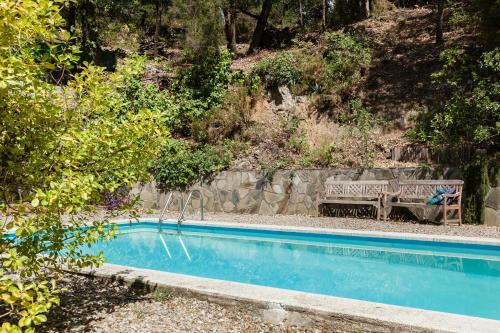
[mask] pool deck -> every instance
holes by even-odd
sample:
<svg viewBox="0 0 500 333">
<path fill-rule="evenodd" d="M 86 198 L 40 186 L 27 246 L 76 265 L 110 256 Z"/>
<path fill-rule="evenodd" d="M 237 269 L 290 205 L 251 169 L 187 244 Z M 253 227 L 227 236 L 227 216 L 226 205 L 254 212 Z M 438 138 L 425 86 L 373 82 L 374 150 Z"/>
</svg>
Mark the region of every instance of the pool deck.
<svg viewBox="0 0 500 333">
<path fill-rule="evenodd" d="M 389 232 L 419 234 L 434 235 L 460 236 L 467 237 L 492 238 L 500 239 L 500 227 L 477 225 L 447 226 L 442 225 L 395 221 L 391 220 L 386 222 L 369 219 L 342 217 L 319 217 L 295 215 L 276 215 L 268 216 L 264 215 L 246 214 L 212 213 L 205 213 L 205 222 L 225 222 L 242 224 L 263 225 L 275 225 L 290 227 L 305 227 L 352 230 Z M 160 215 L 158 211 L 152 211 L 148 212 L 144 212 L 141 217 L 157 220 Z M 169 219 L 176 219 L 179 213 L 170 213 L 165 216 Z M 186 216 L 187 219 L 194 220 L 200 220 L 199 214 L 196 216 Z"/>
<path fill-rule="evenodd" d="M 167 288 L 185 291 L 191 294 L 227 302 L 244 302 L 268 309 L 284 319 L 300 316 L 319 318 L 328 321 L 354 321 L 372 327 L 374 331 L 385 330 L 403 332 L 426 332 L 430 331 L 445 332 L 500 332 L 500 321 L 425 310 L 330 296 L 326 296 L 281 289 L 191 276 L 109 264 L 106 264 L 100 268 L 92 270 L 84 270 L 83 273 L 101 277 L 116 279 L 132 285 L 138 283 L 155 288 Z M 458 235 L 402 232 L 373 230 L 352 230 L 344 228 L 330 228 L 323 226 L 272 225 L 260 223 L 247 223 L 253 220 L 230 222 L 211 219 L 207 221 L 198 221 L 186 220 L 186 224 L 225 226 L 247 228 L 263 228 L 267 229 L 366 236 L 452 242 L 461 242 L 479 244 L 500 245 L 500 239 L 496 237 L 479 237 L 485 234 L 470 233 L 473 237 Z M 145 217 L 139 220 L 154 222 L 158 219 Z M 114 220 L 120 223 L 129 223 L 129 219 Z M 266 219 L 271 222 L 277 219 Z"/>
</svg>

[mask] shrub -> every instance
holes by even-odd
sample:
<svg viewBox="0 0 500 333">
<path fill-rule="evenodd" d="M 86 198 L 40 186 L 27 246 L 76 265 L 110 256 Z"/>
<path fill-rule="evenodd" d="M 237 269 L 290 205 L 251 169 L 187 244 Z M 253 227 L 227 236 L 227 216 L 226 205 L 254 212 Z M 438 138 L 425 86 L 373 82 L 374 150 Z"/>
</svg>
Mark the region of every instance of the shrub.
<svg viewBox="0 0 500 333">
<path fill-rule="evenodd" d="M 344 90 L 360 81 L 363 71 L 367 69 L 371 61 L 371 50 L 367 48 L 359 41 L 351 35 L 339 32 L 327 33 L 324 35 L 326 46 L 325 62 L 326 70 L 326 79 L 328 83 L 333 86 L 335 90 Z"/>
<path fill-rule="evenodd" d="M 135 113 L 124 112 L 125 97 L 120 88 L 133 68 L 119 67 L 115 73 L 106 73 L 103 68 L 87 65 L 83 66 L 75 76 L 65 72 L 75 64 L 77 53 L 68 53 L 71 48 L 53 54 L 60 44 L 68 42 L 71 36 L 60 29 L 64 22 L 60 14 L 65 1 L 3 0 L 0 7 L 0 107 L 2 114 L 0 121 L 2 132 L 0 139 L 0 210 L 6 221 L 0 225 L 0 302 L 1 332 L 35 332 L 34 327 L 45 322 L 50 309 L 59 304 L 58 292 L 55 284 L 48 281 L 63 270 L 98 265 L 103 262 L 102 253 L 93 255 L 84 250 L 96 242 L 114 238 L 115 228 L 108 227 L 106 217 L 92 221 L 88 214 L 92 204 L 100 200 L 104 191 L 113 191 L 122 184 L 129 184 L 147 177 L 148 161 L 155 156 L 167 133 L 160 123 L 160 114 L 144 108 Z M 46 82 L 50 69 L 67 75 L 68 83 L 60 86 Z M 33 52 L 41 41 L 47 44 L 49 56 L 37 57 Z M 19 191 L 24 194 L 24 200 L 30 201 L 12 207 Z"/>
<path fill-rule="evenodd" d="M 295 52 L 294 54 L 297 61 L 297 68 L 300 73 L 301 79 L 291 87 L 293 94 L 302 95 L 313 93 L 320 93 L 326 88 L 324 79 L 325 75 L 325 62 L 321 54 L 313 53 L 308 53 L 306 49 L 299 52 Z"/>
<path fill-rule="evenodd" d="M 379 117 L 372 114 L 362 103 L 358 98 L 354 100 L 351 100 L 349 104 L 351 113 L 347 114 L 343 114 L 339 119 L 342 124 L 347 125 L 347 129 L 349 130 L 351 137 L 349 141 L 354 143 L 355 151 L 360 155 L 361 161 L 360 166 L 365 167 L 372 167 L 376 152 L 372 138 L 372 132 L 374 128 L 382 123 Z"/>
<path fill-rule="evenodd" d="M 143 82 L 140 77 L 144 74 L 145 64 L 145 58 L 140 56 L 135 56 L 125 60 L 126 66 L 131 69 L 126 73 L 124 85 L 120 88 L 125 97 L 125 102 L 122 109 L 123 114 L 129 113 L 136 114 L 142 110 L 147 109 L 162 114 L 165 124 L 174 131 L 182 126 L 182 119 L 180 115 L 180 110 L 174 96 L 166 90 L 161 90 L 154 84 Z"/>
<path fill-rule="evenodd" d="M 229 84 L 234 80 L 235 74 L 231 72 L 229 68 L 231 64 L 232 56 L 228 51 L 210 52 L 202 62 L 195 64 L 179 73 L 173 85 L 174 100 L 177 107 L 175 114 L 179 117 L 179 122 L 182 126 L 179 130 L 182 134 L 189 135 L 191 130 L 190 126 L 193 121 L 199 119 L 206 117 L 210 110 L 219 107 L 223 101 Z"/>
<path fill-rule="evenodd" d="M 207 145 L 200 145 L 190 146 L 187 142 L 173 139 L 163 146 L 159 156 L 155 163 L 153 172 L 156 180 L 161 186 L 169 189 L 184 188 L 216 172 L 218 172 L 228 167 L 232 160 L 232 151 L 226 150 L 224 145 L 219 147 Z"/>
<path fill-rule="evenodd" d="M 447 98 L 444 104 L 420 115 L 415 128 L 408 132 L 410 138 L 422 142 L 444 143 L 459 145 L 465 143 L 481 146 L 486 148 L 500 145 L 500 129 L 498 122 L 500 115 L 500 84 L 498 79 L 500 72 L 500 47 L 491 51 L 482 53 L 472 52 L 465 53 L 460 50 L 452 49 L 444 51 L 441 56 L 444 64 L 441 70 L 433 74 L 434 80 L 441 88 Z"/>
<path fill-rule="evenodd" d="M 261 77 L 267 87 L 289 86 L 289 87 L 297 83 L 301 80 L 301 74 L 297 67 L 297 60 L 292 52 L 281 52 L 276 57 L 269 59 L 265 59 L 256 65 L 253 70 L 253 73 Z"/>
<path fill-rule="evenodd" d="M 222 104 L 209 112 L 205 118 L 194 121 L 192 125 L 193 131 L 193 136 L 199 141 L 213 143 L 221 142 L 226 139 L 233 138 L 241 131 L 248 122 L 249 117 L 252 105 L 252 98 L 249 94 L 249 89 L 241 85 L 234 85 L 229 88 Z"/>
</svg>

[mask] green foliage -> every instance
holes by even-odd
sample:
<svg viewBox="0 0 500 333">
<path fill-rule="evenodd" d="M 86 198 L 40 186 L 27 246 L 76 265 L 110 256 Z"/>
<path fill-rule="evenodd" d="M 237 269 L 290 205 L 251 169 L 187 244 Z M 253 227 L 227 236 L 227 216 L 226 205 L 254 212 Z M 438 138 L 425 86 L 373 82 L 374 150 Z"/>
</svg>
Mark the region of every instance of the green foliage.
<svg viewBox="0 0 500 333">
<path fill-rule="evenodd" d="M 353 86 L 359 82 L 363 73 L 368 67 L 371 61 L 371 50 L 351 35 L 340 32 L 324 34 L 324 54 L 311 53 L 306 47 L 299 52 L 293 51 L 286 51 L 279 53 L 276 57 L 263 60 L 255 66 L 253 72 L 263 79 L 267 87 L 290 86 L 295 93 L 333 93 L 345 90 Z"/>
<path fill-rule="evenodd" d="M 206 117 L 211 110 L 220 106 L 226 93 L 228 84 L 236 77 L 229 69 L 232 59 L 232 55 L 227 51 L 209 53 L 202 62 L 196 63 L 185 70 L 180 72 L 173 86 L 175 104 L 178 109 L 175 113 L 180 117 L 179 121 L 182 127 L 179 131 L 189 135 L 189 127 L 192 121 Z"/>
<path fill-rule="evenodd" d="M 486 199 L 489 188 L 488 175 L 488 159 L 484 156 L 476 156 L 476 158 L 466 164 L 463 168 L 464 180 L 467 185 L 466 194 L 464 201 L 465 210 L 464 211 L 464 222 L 470 224 L 484 224 Z"/>
<path fill-rule="evenodd" d="M 127 102 L 122 90 L 127 79 L 136 69 L 125 66 L 119 67 L 115 73 L 107 73 L 101 68 L 87 64 L 81 68 L 78 74 L 71 76 L 65 70 L 71 68 L 76 57 L 71 47 L 64 47 L 70 38 L 67 33 L 59 28 L 63 22 L 59 13 L 64 1 L 24 1 L 4 0 L 0 6 L 0 109 L 2 113 L 0 120 L 0 210 L 6 218 L 0 229 L 0 264 L 3 269 L 0 274 L 0 314 L 3 322 L 0 332 L 33 332 L 35 327 L 46 320 L 45 316 L 51 306 L 58 304 L 57 291 L 54 286 L 46 282 L 47 276 L 57 274 L 64 266 L 70 268 L 98 265 L 103 261 L 102 255 L 84 254 L 83 246 L 113 238 L 116 230 L 107 226 L 106 219 L 90 222 L 85 214 L 91 212 L 89 205 L 100 202 L 102 193 L 147 177 L 147 166 L 167 134 L 161 123 L 161 114 L 144 108 L 132 113 L 125 112 Z M 59 86 L 46 82 L 49 71 L 64 73 L 69 79 L 67 84 Z M 35 51 L 43 40 L 48 50 L 41 55 Z M 19 192 L 29 203 L 14 204 Z M 16 276 L 20 279 L 13 283 L 12 276 Z M 14 238 L 5 236 L 14 232 Z"/>
<path fill-rule="evenodd" d="M 468 10 L 469 21 L 476 27 L 479 32 L 479 36 L 482 40 L 484 44 L 490 48 L 498 46 L 500 42 L 500 34 L 498 26 L 498 22 L 500 18 L 500 1 L 496 0 L 472 0 L 472 6 Z"/>
<path fill-rule="evenodd" d="M 411 138 L 422 142 L 445 143 L 459 145 L 465 143 L 486 147 L 499 146 L 500 130 L 500 98 L 500 84 L 498 79 L 500 72 L 500 48 L 477 55 L 472 52 L 465 53 L 457 49 L 452 49 L 444 51 L 441 56 L 443 63 L 443 69 L 433 74 L 436 83 L 440 85 L 447 97 L 445 104 L 440 108 L 421 115 L 415 128 L 408 133 Z"/>
<path fill-rule="evenodd" d="M 192 125 L 193 133 L 194 138 L 198 141 L 212 143 L 219 143 L 227 139 L 231 139 L 238 135 L 249 121 L 252 104 L 252 89 L 242 84 L 235 84 L 228 88 L 227 92 L 221 105 L 213 109 L 202 119 L 195 120 Z"/>
<path fill-rule="evenodd" d="M 180 114 L 181 110 L 178 105 L 175 95 L 167 90 L 160 90 L 158 86 L 150 83 L 146 83 L 141 80 L 141 75 L 143 75 L 145 70 L 145 64 L 146 58 L 142 56 L 135 56 L 125 59 L 125 67 L 130 69 L 125 78 L 125 83 L 120 91 L 127 97 L 122 110 L 124 114 L 131 113 L 136 114 L 142 110 L 149 110 L 162 115 L 162 119 L 168 127 L 174 130 L 183 126 L 183 118 Z"/>
<path fill-rule="evenodd" d="M 156 181 L 162 186 L 169 189 L 184 188 L 214 173 L 227 168 L 232 160 L 232 153 L 225 146 L 217 147 L 207 145 L 203 145 L 190 146 L 187 142 L 171 139 L 163 146 L 159 157 L 154 164 L 154 173 Z"/>
<path fill-rule="evenodd" d="M 157 302 L 164 302 L 168 300 L 171 296 L 172 294 L 172 290 L 168 289 L 155 289 L 151 294 L 152 299 L 153 299 Z"/>
<path fill-rule="evenodd" d="M 323 140 L 319 141 L 315 147 L 307 147 L 301 154 L 297 164 L 301 167 L 327 167 L 331 166 L 336 165 L 336 161 L 333 155 L 337 148 L 336 148 L 335 144 L 330 141 L 329 138 L 324 138 Z"/>
<path fill-rule="evenodd" d="M 191 51 L 193 56 L 197 59 L 202 59 L 214 53 L 218 52 L 223 38 L 222 30 L 223 26 L 221 19 L 220 12 L 221 1 L 217 0 L 193 0 L 189 1 L 179 0 L 174 0 L 173 6 L 178 8 L 179 12 L 179 17 L 186 29 L 185 40 L 185 47 Z"/>
<path fill-rule="evenodd" d="M 372 138 L 373 129 L 377 126 L 381 124 L 381 120 L 370 112 L 362 103 L 358 98 L 354 100 L 350 101 L 350 105 L 351 113 L 341 115 L 341 123 L 347 125 L 352 137 L 350 139 L 356 148 L 355 150 L 361 155 L 361 167 L 373 167 L 373 162 L 376 152 Z"/>
<path fill-rule="evenodd" d="M 371 53 L 370 49 L 366 47 L 359 41 L 351 35 L 339 32 L 327 33 L 324 35 L 326 46 L 326 54 L 325 58 L 326 68 L 326 78 L 328 83 L 340 90 L 346 89 L 360 81 L 363 71 L 367 69 L 371 61 Z"/>
<path fill-rule="evenodd" d="M 301 74 L 297 67 L 297 61 L 293 53 L 289 52 L 281 52 L 276 57 L 269 59 L 265 59 L 256 65 L 253 70 L 255 75 L 257 75 L 263 79 L 267 87 L 291 86 L 299 82 L 301 78 Z"/>
</svg>

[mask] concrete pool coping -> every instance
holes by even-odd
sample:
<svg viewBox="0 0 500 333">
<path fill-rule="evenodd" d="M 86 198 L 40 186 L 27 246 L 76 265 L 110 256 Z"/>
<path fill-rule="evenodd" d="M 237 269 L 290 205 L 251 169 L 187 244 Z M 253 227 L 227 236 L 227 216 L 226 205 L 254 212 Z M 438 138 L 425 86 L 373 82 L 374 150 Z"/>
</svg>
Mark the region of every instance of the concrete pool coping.
<svg viewBox="0 0 500 333">
<path fill-rule="evenodd" d="M 170 288 L 210 297 L 214 299 L 237 302 L 241 301 L 271 308 L 277 306 L 281 309 L 323 318 L 334 318 L 383 326 L 391 329 L 404 328 L 408 331 L 484 332 L 500 332 L 500 321 L 489 319 L 372 302 L 296 291 L 193 276 L 111 264 L 105 264 L 101 267 L 96 269 L 83 269 L 81 273 L 100 277 L 120 280 L 130 284 L 140 283 L 151 287 Z M 330 233 L 355 236 L 362 236 L 416 240 L 467 243 L 471 244 L 500 245 L 500 240 L 487 238 L 440 235 L 414 234 L 404 233 L 308 227 L 245 224 L 240 223 L 186 220 L 184 224 L 287 231 L 321 233 Z M 111 221 L 120 224 L 143 222 L 159 222 L 153 218 L 141 218 L 137 220 L 123 219 Z M 176 223 L 172 220 L 166 220 L 165 223 Z"/>
<path fill-rule="evenodd" d="M 267 308 L 313 316 L 322 319 L 333 319 L 363 323 L 374 326 L 387 327 L 391 330 L 420 332 L 425 331 L 454 332 L 478 332 L 487 333 L 500 332 L 500 321 L 482 318 L 419 309 L 324 295 L 314 294 L 297 291 L 241 283 L 152 270 L 112 264 L 105 264 L 101 267 L 94 269 L 82 269 L 80 273 L 97 277 L 118 280 L 130 285 L 143 285 L 155 288 L 163 288 L 183 291 L 217 300 L 225 300 L 229 302 L 240 301 Z"/>
</svg>

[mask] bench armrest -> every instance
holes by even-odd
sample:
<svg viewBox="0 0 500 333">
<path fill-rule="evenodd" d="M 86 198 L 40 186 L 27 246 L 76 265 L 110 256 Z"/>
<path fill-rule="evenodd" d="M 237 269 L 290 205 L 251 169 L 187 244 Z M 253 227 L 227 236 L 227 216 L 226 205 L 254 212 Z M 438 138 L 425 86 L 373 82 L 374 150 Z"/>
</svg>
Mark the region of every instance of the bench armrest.
<svg viewBox="0 0 500 333">
<path fill-rule="evenodd" d="M 456 192 L 458 193 L 450 194 L 442 194 L 443 198 L 456 198 L 460 196 L 461 196 L 461 192 Z"/>
</svg>

